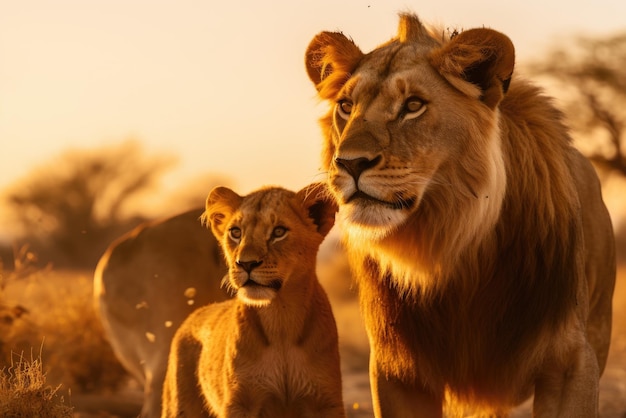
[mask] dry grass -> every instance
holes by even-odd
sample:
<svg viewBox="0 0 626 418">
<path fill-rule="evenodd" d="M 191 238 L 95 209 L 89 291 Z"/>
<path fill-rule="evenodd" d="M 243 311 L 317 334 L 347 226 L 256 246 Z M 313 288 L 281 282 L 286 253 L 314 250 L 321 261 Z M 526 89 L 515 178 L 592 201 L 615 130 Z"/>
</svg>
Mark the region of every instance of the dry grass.
<svg viewBox="0 0 626 418">
<path fill-rule="evenodd" d="M 9 272 L 4 270 L 0 261 L 0 369 L 7 369 L 12 366 L 14 353 L 30 352 L 34 346 L 38 346 L 36 333 L 34 324 L 30 321 L 28 308 L 25 307 L 7 296 L 7 289 L 23 283 L 25 279 L 45 270 L 35 268 L 36 256 L 26 246 L 15 249 L 15 269 Z"/>
<path fill-rule="evenodd" d="M 119 363 L 106 339 L 100 322 L 93 307 L 91 273 L 63 272 L 48 269 L 42 270 L 21 269 L 9 273 L 0 271 L 2 285 L 0 295 L 0 368 L 3 372 L 0 383 L 0 417 L 82 417 L 63 403 L 63 396 L 78 401 L 91 392 L 100 395 L 114 392 L 128 380 L 128 374 Z M 22 354 L 39 350 L 40 356 L 36 360 L 25 361 Z"/>
<path fill-rule="evenodd" d="M 43 336 L 45 337 L 44 356 L 46 363 L 50 365 L 49 376 L 55 382 L 62 382 L 64 386 L 82 393 L 113 391 L 125 382 L 127 374 L 114 355 L 110 346 L 104 335 L 104 331 L 92 305 L 91 281 L 83 276 L 72 278 L 65 278 L 76 283 L 58 287 L 55 301 L 47 301 L 44 311 L 45 315 L 40 316 L 37 321 Z"/>
<path fill-rule="evenodd" d="M 46 367 L 44 371 L 52 384 L 62 384 L 64 390 L 70 390 L 74 393 L 82 393 L 114 391 L 127 380 L 128 375 L 119 363 L 106 339 L 100 322 L 93 307 L 91 273 L 63 272 L 48 270 L 40 270 L 21 277 L 5 274 L 3 291 L 0 295 L 0 367 L 8 367 L 12 353 L 25 353 L 42 347 L 41 357 Z M 18 306 L 25 311 L 15 310 Z"/>
<path fill-rule="evenodd" d="M 71 407 L 65 404 L 64 398 L 57 394 L 59 387 L 53 388 L 47 384 L 41 360 L 37 359 L 26 360 L 20 356 L 19 360 L 8 369 L 4 369 L 0 375 L 0 416 L 7 418 L 29 418 L 33 417 L 46 418 L 73 418 L 73 411 Z"/>
</svg>

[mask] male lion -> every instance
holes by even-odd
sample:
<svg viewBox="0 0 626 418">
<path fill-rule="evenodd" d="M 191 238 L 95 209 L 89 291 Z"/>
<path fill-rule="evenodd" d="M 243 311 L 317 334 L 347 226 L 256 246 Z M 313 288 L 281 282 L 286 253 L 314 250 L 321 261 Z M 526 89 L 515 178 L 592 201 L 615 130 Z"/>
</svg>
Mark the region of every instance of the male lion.
<svg viewBox="0 0 626 418">
<path fill-rule="evenodd" d="M 176 329 L 190 313 L 198 307 L 213 302 L 225 300 L 228 296 L 220 287 L 221 280 L 227 271 L 215 239 L 200 222 L 201 208 L 162 221 L 145 223 L 112 243 L 99 262 L 94 275 L 94 293 L 96 306 L 108 338 L 118 358 L 124 366 L 144 387 L 144 403 L 141 417 L 159 417 L 161 413 L 162 386 L 165 375 L 170 344 Z"/>
<path fill-rule="evenodd" d="M 484 28 L 452 33 L 449 39 L 427 30 L 413 14 L 401 14 L 398 36 L 365 55 L 342 33 L 322 32 L 313 39 L 306 52 L 306 68 L 322 99 L 328 100 L 332 109 L 321 121 L 325 136 L 323 167 L 328 171 L 330 188 L 340 205 L 338 217 L 360 289 L 360 301 L 371 346 L 370 373 L 376 417 L 442 416 L 443 404 L 459 415 L 469 408 L 482 415 L 501 415 L 534 393 L 534 415 L 540 417 L 586 417 L 598 415 L 598 378 L 604 368 L 610 341 L 612 295 L 615 275 L 614 243 L 611 224 L 593 168 L 572 146 L 562 115 L 538 89 L 518 78 L 513 78 L 514 47 L 506 35 Z"/>
<path fill-rule="evenodd" d="M 172 343 L 163 395 L 163 418 L 184 417 L 344 417 L 339 357 L 336 326 L 329 301 L 316 276 L 316 255 L 320 244 L 333 225 L 337 208 L 323 185 L 318 183 L 305 188 L 296 194 L 281 188 L 266 188 L 243 197 L 224 187 L 215 188 L 207 199 L 205 218 L 223 249 L 229 268 L 228 284 L 236 293 L 236 299 L 198 309 L 179 328 Z"/>
</svg>

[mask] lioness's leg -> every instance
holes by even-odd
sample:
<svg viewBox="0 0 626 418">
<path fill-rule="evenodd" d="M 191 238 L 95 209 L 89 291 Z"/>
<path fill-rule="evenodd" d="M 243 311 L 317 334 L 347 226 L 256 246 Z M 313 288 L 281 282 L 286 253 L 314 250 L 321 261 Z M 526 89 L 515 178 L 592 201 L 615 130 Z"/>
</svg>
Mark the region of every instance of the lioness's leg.
<svg viewBox="0 0 626 418">
<path fill-rule="evenodd" d="M 370 379 L 374 412 L 376 417 L 412 418 L 417 416 L 428 418 L 442 418 L 442 398 L 427 392 L 424 388 L 420 388 L 413 385 L 408 385 L 402 382 L 395 377 L 387 376 L 381 371 L 377 364 L 373 353 L 370 358 Z"/>
<path fill-rule="evenodd" d="M 598 417 L 598 390 L 599 372 L 595 353 L 589 344 L 585 341 L 580 348 L 573 353 L 569 362 L 556 361 L 541 372 L 541 376 L 536 380 L 533 412 L 535 417 Z"/>
<path fill-rule="evenodd" d="M 161 416 L 163 384 L 165 379 L 167 365 L 167 361 L 169 349 L 165 351 L 161 348 L 157 353 L 156 351 L 148 363 L 146 361 L 145 368 L 146 372 L 144 388 L 144 405 L 142 411 L 142 418 L 152 418 Z"/>
</svg>

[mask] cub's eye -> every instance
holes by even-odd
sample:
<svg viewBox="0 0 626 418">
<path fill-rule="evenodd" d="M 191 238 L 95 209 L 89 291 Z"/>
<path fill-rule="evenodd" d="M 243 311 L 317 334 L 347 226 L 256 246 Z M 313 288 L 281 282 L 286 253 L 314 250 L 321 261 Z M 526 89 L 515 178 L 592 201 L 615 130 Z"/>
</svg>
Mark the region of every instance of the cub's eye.
<svg viewBox="0 0 626 418">
<path fill-rule="evenodd" d="M 422 100 L 418 98 L 413 96 L 408 98 L 405 102 L 403 107 L 404 119 L 406 120 L 415 118 L 421 115 L 426 109 L 426 103 Z"/>
<path fill-rule="evenodd" d="M 272 233 L 272 237 L 274 241 L 277 241 L 282 239 L 287 236 L 288 229 L 282 226 L 278 226 L 273 229 Z"/>
<path fill-rule="evenodd" d="M 233 240 L 233 241 L 237 243 L 240 241 L 242 234 L 242 232 L 240 228 L 238 227 L 231 227 L 229 230 L 229 238 Z"/>
<path fill-rule="evenodd" d="M 340 100 L 337 104 L 337 111 L 342 118 L 342 119 L 347 120 L 352 112 L 353 104 L 352 102 L 346 99 L 342 99 L 344 100 Z"/>
</svg>

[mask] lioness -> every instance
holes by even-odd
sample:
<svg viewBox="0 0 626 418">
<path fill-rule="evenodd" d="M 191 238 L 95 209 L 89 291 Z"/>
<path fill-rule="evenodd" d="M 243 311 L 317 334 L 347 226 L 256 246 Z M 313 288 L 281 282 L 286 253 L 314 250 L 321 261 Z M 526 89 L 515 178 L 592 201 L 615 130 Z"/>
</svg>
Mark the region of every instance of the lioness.
<svg viewBox="0 0 626 418">
<path fill-rule="evenodd" d="M 229 268 L 228 285 L 237 294 L 235 299 L 198 309 L 181 325 L 172 342 L 163 394 L 163 417 L 343 417 L 344 413 L 336 325 L 327 296 L 318 281 L 315 272 L 318 247 L 333 225 L 337 207 L 329 197 L 326 188 L 318 182 L 296 193 L 280 188 L 266 188 L 243 197 L 224 187 L 215 188 L 207 198 L 205 217 L 222 248 Z"/>
<path fill-rule="evenodd" d="M 370 373 L 376 417 L 441 417 L 444 403 L 452 414 L 461 415 L 467 407 L 482 415 L 501 415 L 534 393 L 534 415 L 538 417 L 594 417 L 598 409 L 598 380 L 606 362 L 611 330 L 611 303 L 615 274 L 614 241 L 609 217 L 602 200 L 598 179 L 591 165 L 573 148 L 561 114 L 537 88 L 513 76 L 514 48 L 508 36 L 484 28 L 452 33 L 447 39 L 442 32 L 428 31 L 415 15 L 401 13 L 398 36 L 365 55 L 342 33 L 322 32 L 313 39 L 306 52 L 306 68 L 322 99 L 329 100 L 330 112 L 320 121 L 325 135 L 322 168 L 328 171 L 330 189 L 340 204 L 338 218 L 360 289 L 360 301 L 371 346 Z"/>
<path fill-rule="evenodd" d="M 141 417 L 161 417 L 162 385 L 166 370 L 170 344 L 176 330 L 186 317 L 199 306 L 227 299 L 228 293 L 219 287 L 227 270 L 215 238 L 199 221 L 204 209 L 197 209 L 165 220 L 145 223 L 113 242 L 99 261 L 94 276 L 94 294 L 96 307 L 108 338 L 117 357 L 128 371 L 144 386 L 144 401 Z"/>
</svg>

